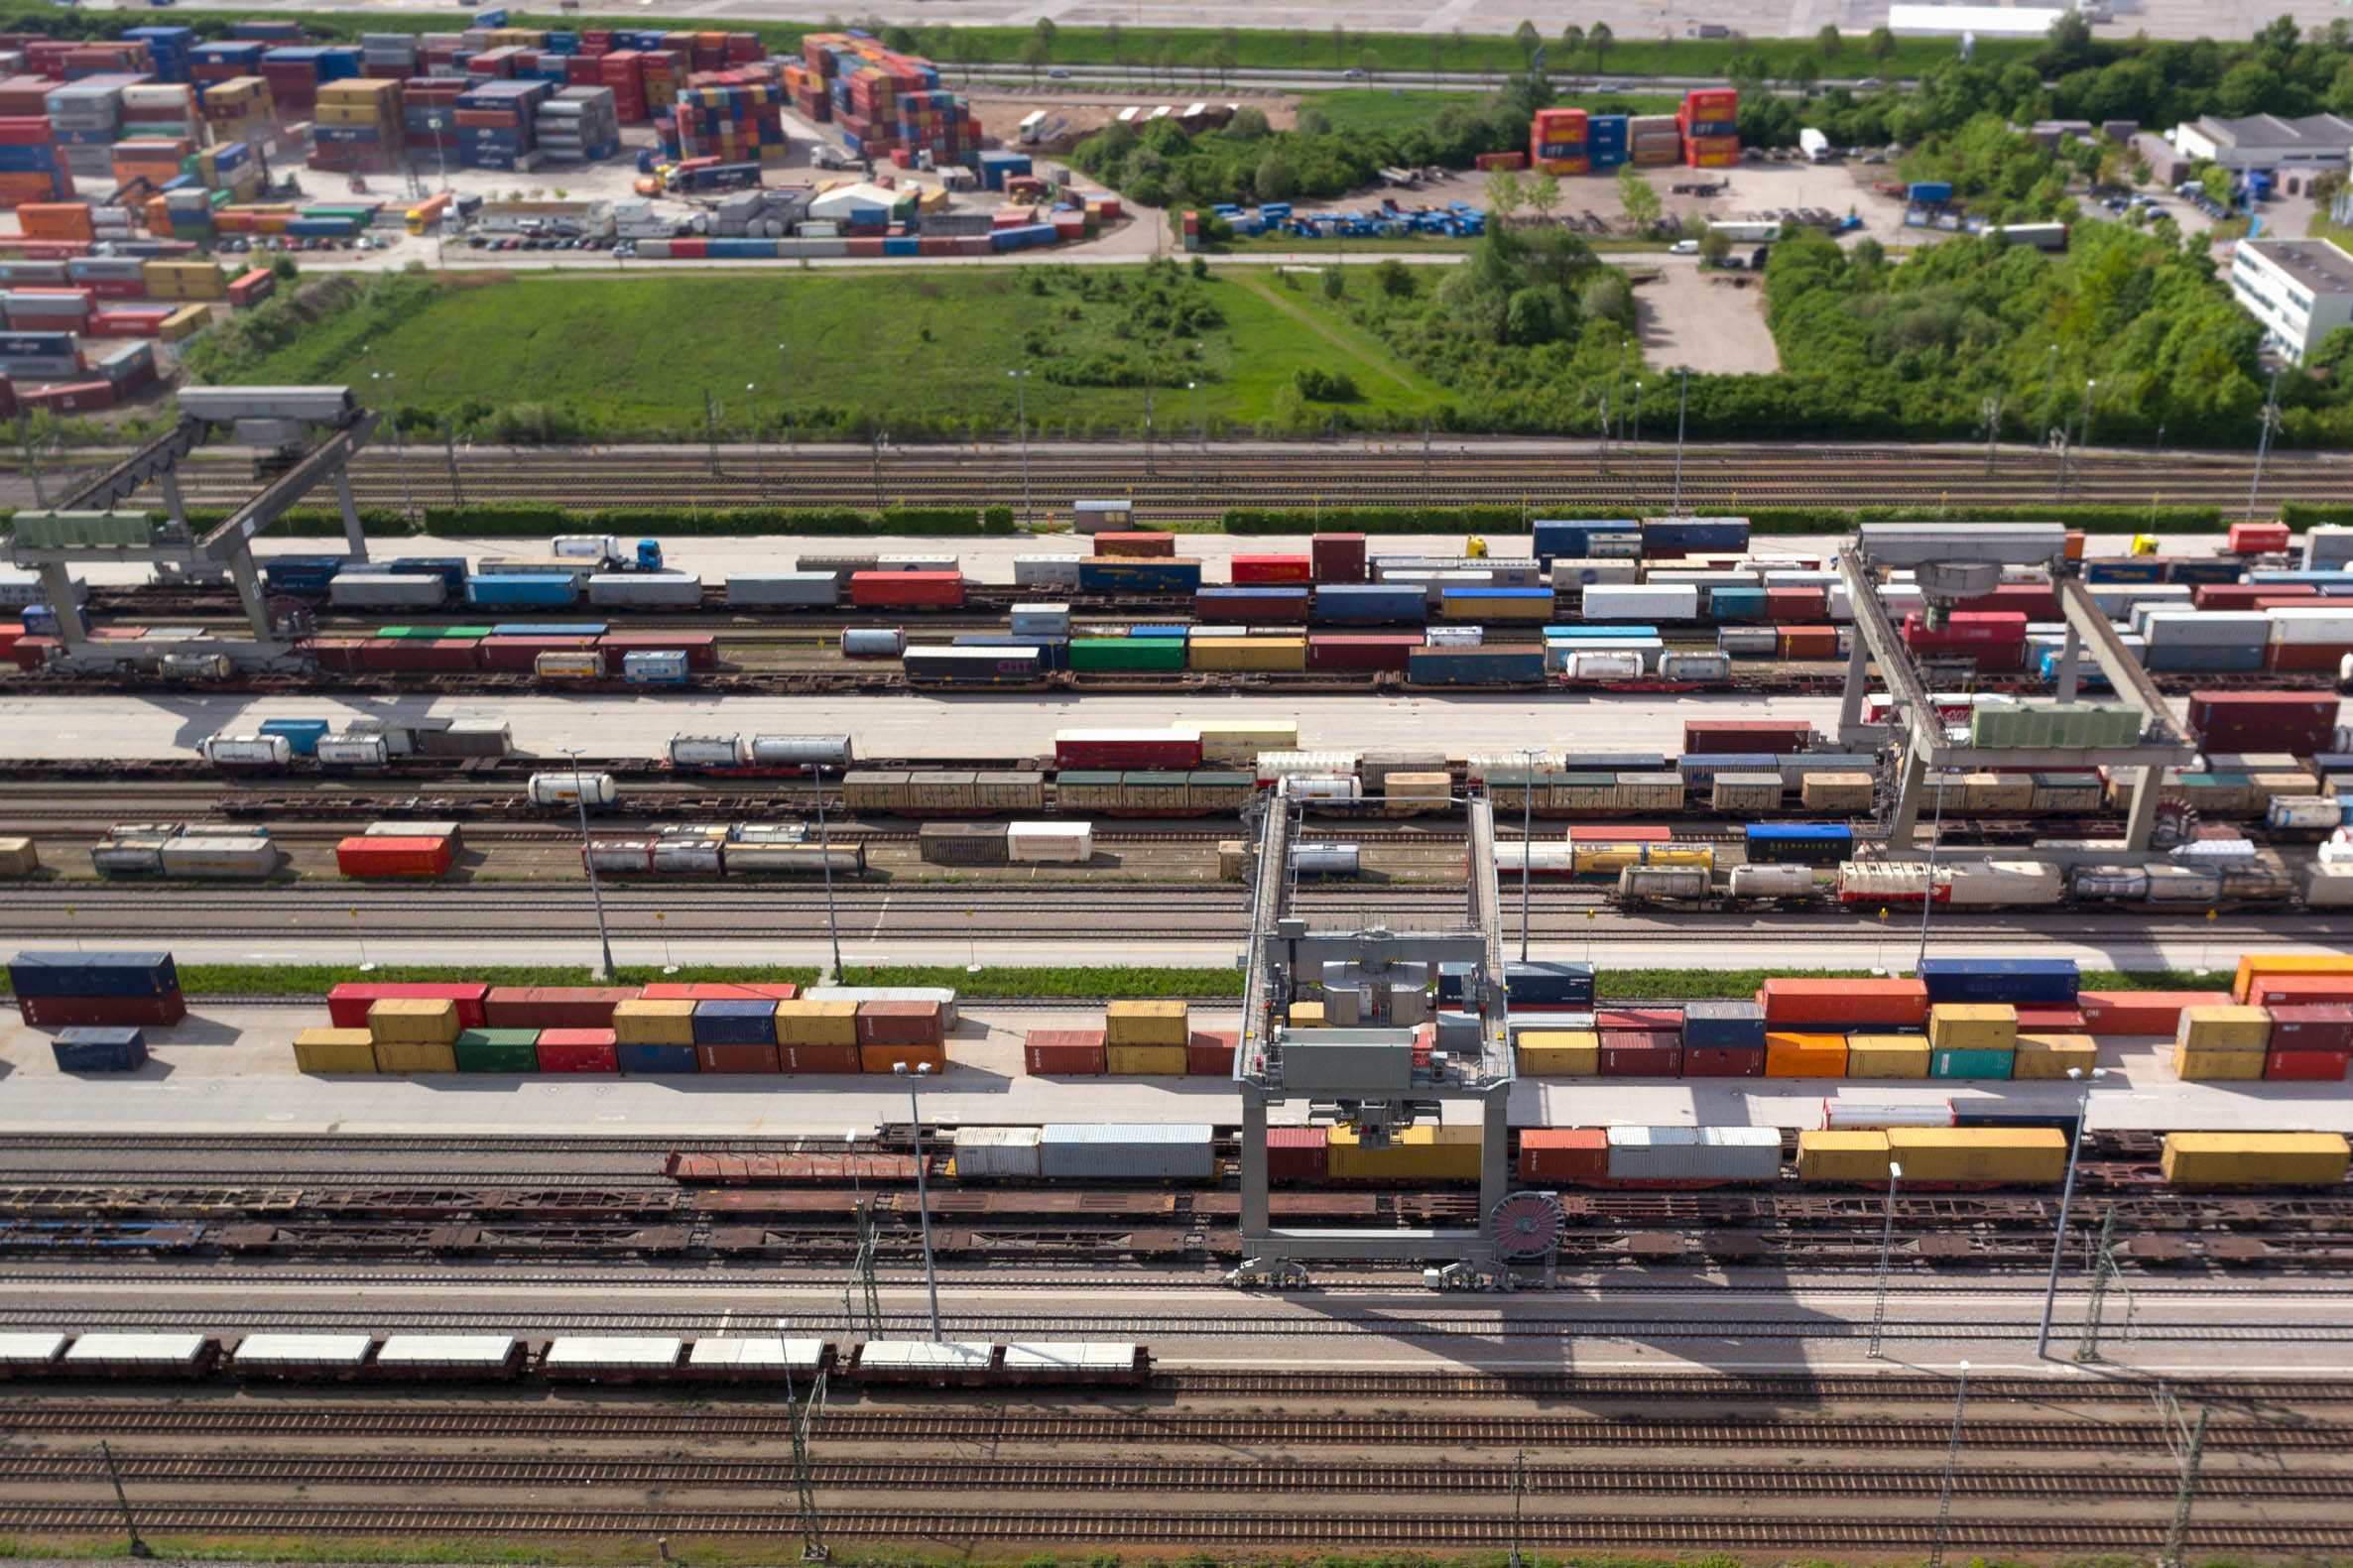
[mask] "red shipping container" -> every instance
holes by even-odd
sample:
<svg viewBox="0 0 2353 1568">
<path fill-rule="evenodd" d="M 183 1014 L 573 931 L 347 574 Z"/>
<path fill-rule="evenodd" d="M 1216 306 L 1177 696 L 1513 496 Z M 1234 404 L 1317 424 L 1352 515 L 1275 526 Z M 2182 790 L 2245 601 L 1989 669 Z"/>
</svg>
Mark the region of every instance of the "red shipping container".
<svg viewBox="0 0 2353 1568">
<path fill-rule="evenodd" d="M 944 1005 L 935 1001 L 870 1001 L 859 1004 L 856 1019 L 859 1045 L 938 1045 L 944 1043 Z"/>
<path fill-rule="evenodd" d="M 960 608 L 964 601 L 965 581 L 959 572 L 920 571 L 860 571 L 850 574 L 851 605 L 862 608 Z"/>
<path fill-rule="evenodd" d="M 2303 1051 L 2353 1051 L 2353 1005 L 2308 1003 L 2277 1006 L 2268 1009 L 2272 1023 L 2269 1044 L 2275 1050 Z"/>
<path fill-rule="evenodd" d="M 1231 1077 L 1240 1040 L 1239 1031 L 1193 1031 L 1188 1035 L 1187 1052 L 1187 1074 L 1194 1075 Z"/>
<path fill-rule="evenodd" d="M 2036 1007 L 2021 1005 L 2016 1009 L 2018 1029 L 2028 1032 L 2083 1032 L 2087 1024 L 2085 1014 L 2078 1008 L 2050 1007 Z"/>
<path fill-rule="evenodd" d="M 339 874 L 349 877 L 437 877 L 449 871 L 452 857 L 449 839 L 444 835 L 409 837 L 355 836 L 341 840 L 335 849 Z"/>
<path fill-rule="evenodd" d="M 1777 656 L 1785 660 L 1829 660 L 1839 656 L 1839 630 L 1834 626 L 1785 626 L 1779 629 Z"/>
<path fill-rule="evenodd" d="M 2098 1036 L 2133 1035 L 2176 1035 L 2180 1011 L 2189 1007 L 2216 1007 L 2233 1005 L 2229 991 L 2185 992 L 2112 991 L 2082 991 L 2077 1000 L 2085 1019 L 2085 1031 Z"/>
<path fill-rule="evenodd" d="M 1805 750 L 1813 738 L 1811 724 L 1770 720 L 1748 721 L 1685 721 L 1683 728 L 1682 752 L 1687 755 L 1786 754 Z"/>
<path fill-rule="evenodd" d="M 1106 1073 L 1105 1033 L 1101 1030 L 1030 1030 L 1025 1037 L 1025 1068 L 1033 1076 L 1100 1076 Z"/>
<path fill-rule="evenodd" d="M 1931 631 L 1927 626 L 1924 611 L 1907 614 L 1905 625 L 1908 642 L 1920 637 L 1941 644 L 2003 646 L 2024 641 L 2030 616 L 2014 611 L 1965 612 L 1956 610 L 1949 615 L 1943 628 Z"/>
<path fill-rule="evenodd" d="M 1054 742 L 1056 768 L 1086 770 L 1109 769 L 1194 769 L 1201 766 L 1201 747 L 1197 736 L 1125 735 L 1076 737 L 1057 735 Z"/>
<path fill-rule="evenodd" d="M 772 1074 L 780 1071 L 779 1048 L 775 1042 L 700 1043 L 696 1047 L 700 1071 L 704 1073 L 749 1073 Z"/>
<path fill-rule="evenodd" d="M 345 982 L 332 987 L 326 997 L 331 1025 L 342 1028 L 368 1027 L 368 1009 L 376 1000 L 391 999 L 451 1000 L 454 1004 L 460 1028 L 479 1028 L 487 1026 L 485 1003 L 491 987 L 478 983 Z"/>
<path fill-rule="evenodd" d="M 2228 531 L 2226 545 L 2228 551 L 2236 553 L 2266 553 L 2286 551 L 2291 544 L 2291 528 L 2285 523 L 2248 523 L 2233 524 Z"/>
<path fill-rule="evenodd" d="M 2312 583 L 2214 583 L 2195 585 L 2191 602 L 2199 610 L 2231 611 L 2246 610 L 2259 600 L 2317 596 L 2318 588 Z"/>
<path fill-rule="evenodd" d="M 11 658 L 20 669 L 30 672 L 37 669 L 53 658 L 59 657 L 62 649 L 62 640 L 44 636 L 26 636 L 19 638 L 9 652 Z"/>
<path fill-rule="evenodd" d="M 1106 532 L 1093 535 L 1094 554 L 1100 556 L 1155 558 L 1174 558 L 1176 554 L 1176 536 L 1170 533 L 1137 531 L 1133 532 Z"/>
<path fill-rule="evenodd" d="M 1600 1073 L 1606 1077 L 1680 1077 L 1682 1049 L 1676 1044 L 1612 1046 L 1605 1042 L 1600 1051 Z M 1662 1037 L 1626 1035 L 1628 1039 Z"/>
<path fill-rule="evenodd" d="M 1605 1130 L 1574 1128 L 1530 1128 L 1520 1134 L 1519 1175 L 1523 1183 L 1582 1185 L 1603 1182 L 1607 1175 L 1607 1138 Z"/>
<path fill-rule="evenodd" d="M 1307 584 L 1313 580 L 1312 558 L 1304 555 L 1237 554 L 1230 558 L 1230 581 L 1236 585 Z"/>
<path fill-rule="evenodd" d="M 613 1009 L 619 1002 L 637 999 L 637 988 L 563 987 L 500 987 L 490 990 L 483 1006 L 488 1026 L 551 1029 L 582 1028 L 611 1029 Z"/>
<path fill-rule="evenodd" d="M 1653 824 L 1621 824 L 1617 825 L 1577 824 L 1569 827 L 1567 835 L 1571 841 L 1586 843 L 1651 843 L 1671 841 L 1674 836 L 1672 827 Z"/>
<path fill-rule="evenodd" d="M 2013 613 L 2023 615 L 2028 621 L 2057 621 L 2060 617 L 2057 593 L 2047 583 L 2003 583 L 1986 594 L 1959 601 L 1954 607 L 1956 616 Z"/>
<path fill-rule="evenodd" d="M 2204 750 L 2226 752 L 2287 752 L 2303 757 L 2331 750 L 2338 721 L 2339 699 L 2333 694 L 2305 692 L 2249 692 L 2206 690 L 2189 693 L 2186 712 L 2188 725 Z"/>
<path fill-rule="evenodd" d="M 1847 979 L 1829 980 L 1798 977 L 1776 977 L 1766 980 L 1756 998 L 1765 1009 L 1768 1025 L 1796 1024 L 1920 1025 L 1925 1023 L 1927 1008 L 1926 987 L 1919 980 L 1885 979 Z"/>
<path fill-rule="evenodd" d="M 1268 1173 L 1272 1181 L 1322 1181 L 1326 1173 L 1328 1137 L 1326 1129 L 1319 1127 L 1276 1127 L 1267 1130 Z"/>
<path fill-rule="evenodd" d="M 2263 1077 L 2269 1080 L 2340 1081 L 2345 1078 L 2348 1061 L 2353 1059 L 2353 1054 L 2342 1051 L 2299 1049 L 2276 1050 L 2267 1051 Z"/>
<path fill-rule="evenodd" d="M 1305 667 L 1310 670 L 1408 670 L 1412 652 L 1424 644 L 1420 634 L 1335 634 L 1309 636 Z"/>
<path fill-rule="evenodd" d="M 2333 672 L 2338 669 L 2345 655 L 2353 652 L 2353 643 L 2313 644 L 2290 644 L 2272 643 L 2266 649 L 2265 667 L 2267 671 L 2295 672 L 2322 670 Z"/>
<path fill-rule="evenodd" d="M 2353 976 L 2307 975 L 2283 974 L 2251 977 L 2246 1003 L 2267 1008 L 2312 1004 L 2353 1003 Z"/>
<path fill-rule="evenodd" d="M 1818 621 L 1827 613 L 1826 588 L 1794 586 L 1790 587 L 1770 587 L 1765 590 L 1766 620 L 1776 623 L 1806 622 Z"/>
<path fill-rule="evenodd" d="M 1683 1014 L 1681 1008 L 1624 1008 L 1599 1010 L 1595 1017 L 1595 1027 L 1602 1031 L 1632 1031 L 1665 1033 L 1679 1036 L 1683 1025 Z M 1513 1011 L 1521 1011 L 1516 1005 Z"/>
<path fill-rule="evenodd" d="M 183 993 L 175 992 L 164 996 L 97 998 L 18 997 L 21 1022 L 37 1027 L 52 1028 L 80 1025 L 170 1025 L 185 1020 L 187 1011 Z"/>
<path fill-rule="evenodd" d="M 1361 584 L 1366 580 L 1366 540 L 1363 534 L 1330 533 L 1312 535 L 1310 554 L 1313 568 L 1313 580 L 1318 583 Z"/>
<path fill-rule="evenodd" d="M 777 1047 L 781 1071 L 792 1073 L 840 1075 L 862 1072 L 859 1047 L 852 1045 L 791 1045 Z"/>
<path fill-rule="evenodd" d="M 556 1029 L 543 1030 L 537 1044 L 540 1071 L 544 1073 L 615 1073 L 619 1071 L 616 1048 L 611 1030 Z"/>
<path fill-rule="evenodd" d="M 1685 1078 L 1710 1077 L 1760 1077 L 1764 1076 L 1766 1052 L 1762 1047 L 1703 1047 L 1685 1046 L 1682 1072 Z"/>
<path fill-rule="evenodd" d="M 378 672 L 468 670 L 478 668 L 480 654 L 478 641 L 449 639 L 368 639 L 358 649 L 358 663 L 363 672 Z"/>
<path fill-rule="evenodd" d="M 626 654 L 638 652 L 673 652 L 685 654 L 689 669 L 710 669 L 716 666 L 717 638 L 715 634 L 681 634 L 636 633 L 632 634 L 609 634 L 596 640 L 596 648 L 605 655 L 608 673 L 621 673 Z"/>
</svg>

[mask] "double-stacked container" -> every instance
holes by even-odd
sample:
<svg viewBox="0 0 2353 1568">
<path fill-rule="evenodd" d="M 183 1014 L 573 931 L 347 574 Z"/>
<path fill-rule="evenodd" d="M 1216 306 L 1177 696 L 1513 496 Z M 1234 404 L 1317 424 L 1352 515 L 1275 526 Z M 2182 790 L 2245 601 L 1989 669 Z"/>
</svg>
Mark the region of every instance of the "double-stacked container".
<svg viewBox="0 0 2353 1568">
<path fill-rule="evenodd" d="M 1552 176 L 1570 176 L 1587 174 L 1591 168 L 1588 152 L 1588 127 L 1586 110 L 1574 108 L 1545 108 L 1537 111 L 1531 126 L 1530 159 L 1534 167 Z"/>
<path fill-rule="evenodd" d="M 1686 166 L 1694 168 L 1727 168 L 1738 161 L 1740 148 L 1737 123 L 1738 93 L 1731 88 L 1702 88 L 1689 90 L 1676 116 Z"/>
<path fill-rule="evenodd" d="M 1106 1010 L 1105 1044 L 1106 1071 L 1115 1075 L 1183 1075 L 1187 1069 L 1186 1049 L 1190 1032 L 1187 1003 L 1154 999 L 1110 1002 Z"/>
<path fill-rule="evenodd" d="M 162 1026 L 178 1023 L 187 1014 L 174 959 L 164 951 L 29 951 L 19 952 L 10 964 L 10 981 L 25 1023 L 40 1027 L 126 1025 Z"/>
</svg>

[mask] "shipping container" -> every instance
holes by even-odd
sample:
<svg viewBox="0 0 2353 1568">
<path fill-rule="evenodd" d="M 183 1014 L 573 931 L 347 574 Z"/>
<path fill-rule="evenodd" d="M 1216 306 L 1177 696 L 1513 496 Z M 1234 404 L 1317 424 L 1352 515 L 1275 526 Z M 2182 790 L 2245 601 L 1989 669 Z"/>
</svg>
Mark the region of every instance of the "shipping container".
<svg viewBox="0 0 2353 1568">
<path fill-rule="evenodd" d="M 2349 1145 L 2343 1135 L 2320 1133 L 2271 1134 L 2178 1132 L 2166 1134 L 2161 1167 L 2166 1182 L 2185 1185 L 2336 1186 L 2346 1181 Z"/>
<path fill-rule="evenodd" d="M 1118 1180 L 1206 1180 L 1214 1176 L 1213 1129 L 1206 1125 L 1175 1124 L 1050 1124 L 1039 1129 L 1040 1175 L 1047 1180 L 1089 1179 Z"/>
</svg>

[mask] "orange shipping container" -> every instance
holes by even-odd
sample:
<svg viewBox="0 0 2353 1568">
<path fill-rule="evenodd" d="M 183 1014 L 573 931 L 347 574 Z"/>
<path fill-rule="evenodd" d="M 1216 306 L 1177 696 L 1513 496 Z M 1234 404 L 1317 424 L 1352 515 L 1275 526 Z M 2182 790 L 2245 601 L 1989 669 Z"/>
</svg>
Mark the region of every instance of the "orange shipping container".
<svg viewBox="0 0 2353 1568">
<path fill-rule="evenodd" d="M 2179 1013 L 2186 1007 L 2230 1006 L 2230 995 L 2220 992 L 2104 992 L 2086 991 L 2079 993 L 2078 1006 L 2083 1015 L 2085 1031 L 2095 1035 L 2161 1035 L 2171 1038 L 2177 1029 Z"/>
<path fill-rule="evenodd" d="M 65 203 L 24 203 L 17 208 L 20 229 L 28 238 L 93 240 L 94 231 L 89 204 L 84 202 Z"/>
<path fill-rule="evenodd" d="M 1784 1078 L 1837 1078 L 1845 1075 L 1848 1045 L 1840 1034 L 1774 1031 L 1766 1034 L 1766 1076 Z"/>
<path fill-rule="evenodd" d="M 2233 1001 L 2247 1002 L 2252 981 L 2259 976 L 2290 975 L 2318 976 L 2353 976 L 2353 956 L 2317 954 L 2305 955 L 2272 953 L 2243 955 L 2238 966 L 2232 992 Z"/>
<path fill-rule="evenodd" d="M 338 870 L 346 877 L 436 877 L 446 873 L 451 864 L 450 840 L 444 835 L 408 837 L 356 836 L 339 841 L 336 851 Z"/>
<path fill-rule="evenodd" d="M 1926 988 L 1920 980 L 1827 980 L 1796 977 L 1777 977 L 1766 980 L 1756 998 L 1765 1009 L 1767 1025 L 1919 1025 L 1924 1023 L 1927 1007 Z"/>
<path fill-rule="evenodd" d="M 2266 1007 L 2342 1004 L 2353 1003 L 2353 977 L 2315 977 L 2289 975 L 2257 976 L 2251 980 L 2245 1001 L 2250 1005 Z M 2216 994 L 2216 1002 L 2198 1005 L 2219 1005 L 2222 994 Z"/>
</svg>

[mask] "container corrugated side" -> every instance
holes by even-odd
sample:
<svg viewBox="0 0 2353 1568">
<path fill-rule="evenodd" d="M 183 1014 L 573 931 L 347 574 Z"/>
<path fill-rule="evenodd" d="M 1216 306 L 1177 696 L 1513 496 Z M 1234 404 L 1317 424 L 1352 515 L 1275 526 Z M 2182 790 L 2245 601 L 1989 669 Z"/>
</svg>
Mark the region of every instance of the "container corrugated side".
<svg viewBox="0 0 2353 1568">
<path fill-rule="evenodd" d="M 1215 1174 L 1211 1126 L 1194 1124 L 1051 1124 L 1040 1129 L 1039 1156 L 1041 1177 L 1207 1179 Z"/>
</svg>

